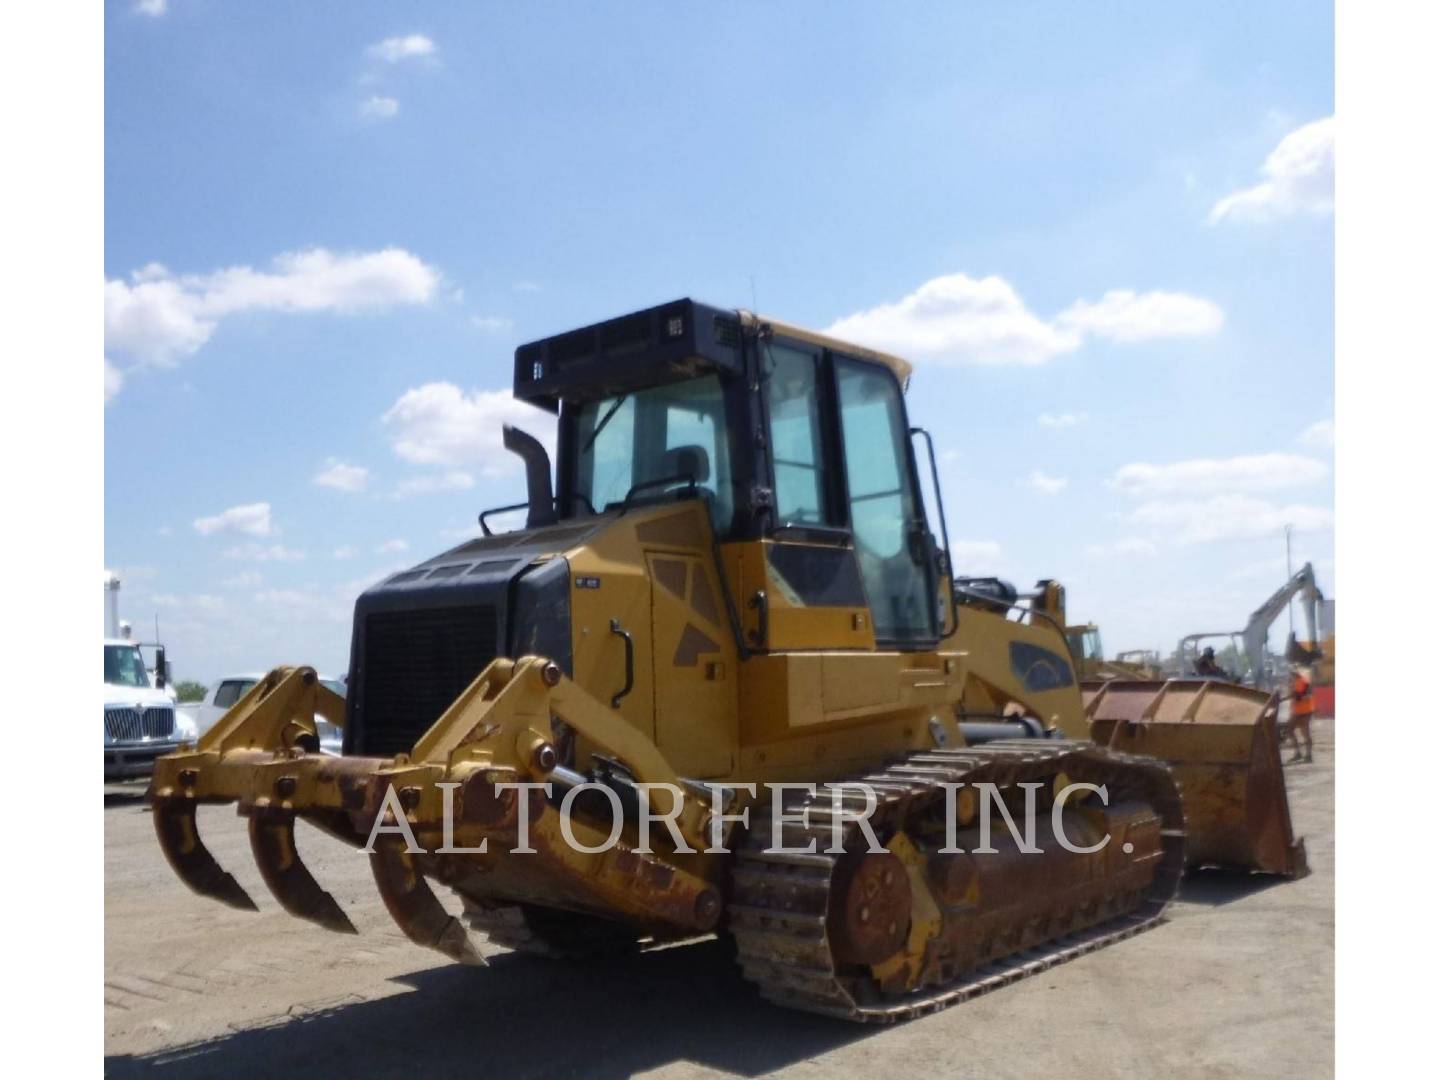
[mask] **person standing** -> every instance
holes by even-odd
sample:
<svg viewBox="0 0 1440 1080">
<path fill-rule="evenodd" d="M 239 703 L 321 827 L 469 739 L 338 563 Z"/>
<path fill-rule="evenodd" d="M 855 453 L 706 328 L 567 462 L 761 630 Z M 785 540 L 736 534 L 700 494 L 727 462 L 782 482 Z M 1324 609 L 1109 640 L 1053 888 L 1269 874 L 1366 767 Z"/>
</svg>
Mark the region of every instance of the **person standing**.
<svg viewBox="0 0 1440 1080">
<path fill-rule="evenodd" d="M 1315 709 L 1312 687 L 1308 674 L 1304 668 L 1297 666 L 1293 669 L 1289 696 L 1290 706 L 1289 736 L 1295 753 L 1290 762 L 1312 762 L 1312 743 L 1310 725 Z M 1304 748 L 1302 759 L 1301 744 L 1302 736 Z"/>
</svg>

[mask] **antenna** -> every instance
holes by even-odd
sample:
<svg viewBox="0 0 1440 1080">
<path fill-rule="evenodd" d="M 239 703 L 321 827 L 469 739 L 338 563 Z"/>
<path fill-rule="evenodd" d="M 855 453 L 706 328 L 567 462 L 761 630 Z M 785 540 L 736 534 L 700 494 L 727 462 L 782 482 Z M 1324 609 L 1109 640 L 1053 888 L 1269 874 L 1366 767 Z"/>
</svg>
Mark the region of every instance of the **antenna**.
<svg viewBox="0 0 1440 1080">
<path fill-rule="evenodd" d="M 758 302 L 755 281 L 755 277 L 752 273 L 749 277 L 750 289 L 752 296 L 752 313 L 758 314 Z"/>
</svg>

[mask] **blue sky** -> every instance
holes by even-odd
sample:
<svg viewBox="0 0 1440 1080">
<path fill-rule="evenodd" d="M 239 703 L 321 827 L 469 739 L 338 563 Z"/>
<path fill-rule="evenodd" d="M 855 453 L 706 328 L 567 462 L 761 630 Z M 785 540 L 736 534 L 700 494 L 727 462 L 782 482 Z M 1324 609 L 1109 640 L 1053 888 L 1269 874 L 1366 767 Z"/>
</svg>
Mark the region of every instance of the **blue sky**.
<svg viewBox="0 0 1440 1080">
<path fill-rule="evenodd" d="M 106 561 L 122 573 L 125 616 L 147 628 L 157 613 L 179 674 L 200 679 L 292 661 L 344 670 L 353 595 L 384 573 L 457 543 L 481 508 L 518 499 L 523 480 L 498 447 L 498 421 L 518 418 L 539 434 L 545 415 L 505 401 L 515 344 L 685 294 L 848 334 L 913 358 L 912 417 L 936 434 L 957 564 L 970 572 L 1066 581 L 1073 617 L 1100 622 L 1108 648 L 1166 647 L 1187 630 L 1236 628 L 1284 575 L 1283 523 L 1332 591 L 1333 347 L 1333 24 L 1326 4 L 909 5 L 743 4 L 309 5 L 156 0 L 106 5 Z"/>
</svg>

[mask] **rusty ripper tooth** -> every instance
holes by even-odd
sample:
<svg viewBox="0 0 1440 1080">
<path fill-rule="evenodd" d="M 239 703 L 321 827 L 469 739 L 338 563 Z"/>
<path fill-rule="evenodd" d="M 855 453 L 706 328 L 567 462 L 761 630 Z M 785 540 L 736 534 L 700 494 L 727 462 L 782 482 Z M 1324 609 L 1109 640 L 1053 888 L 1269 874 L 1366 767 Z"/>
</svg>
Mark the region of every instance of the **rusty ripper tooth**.
<svg viewBox="0 0 1440 1080">
<path fill-rule="evenodd" d="M 332 895 L 321 887 L 300 858 L 295 845 L 294 829 L 295 815 L 293 810 L 277 807 L 256 807 L 249 813 L 249 830 L 252 852 L 265 882 L 276 899 L 288 913 L 336 932 L 354 934 L 359 933 Z"/>
<path fill-rule="evenodd" d="M 437 950 L 462 963 L 484 965 L 488 963 L 475 947 L 466 928 L 459 920 L 448 914 L 435 896 L 400 837 L 386 836 L 377 838 L 375 849 L 370 856 L 372 871 L 386 907 L 406 936 L 416 944 Z"/>
<path fill-rule="evenodd" d="M 258 911 L 257 906 L 232 875 L 221 868 L 199 837 L 196 821 L 196 803 L 191 798 L 157 798 L 153 801 L 152 817 L 160 845 L 168 861 L 178 877 L 194 891 L 241 910 Z"/>
</svg>

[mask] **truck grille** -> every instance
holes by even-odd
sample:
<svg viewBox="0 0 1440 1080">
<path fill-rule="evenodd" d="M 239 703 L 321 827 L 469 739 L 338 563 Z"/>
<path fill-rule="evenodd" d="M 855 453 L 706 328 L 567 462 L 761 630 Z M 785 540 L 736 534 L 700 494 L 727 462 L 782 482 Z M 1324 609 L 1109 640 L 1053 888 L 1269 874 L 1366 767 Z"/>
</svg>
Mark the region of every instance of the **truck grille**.
<svg viewBox="0 0 1440 1080">
<path fill-rule="evenodd" d="M 172 738 L 174 731 L 174 710 L 170 707 L 161 706 L 142 709 L 120 707 L 105 708 L 105 726 L 106 736 L 113 741 L 138 741 L 143 738 L 162 739 Z"/>
<path fill-rule="evenodd" d="M 352 752 L 364 755 L 387 756 L 409 750 L 497 654 L 497 611 L 490 605 L 462 606 L 373 613 L 366 616 L 363 681 L 359 702 L 362 715 L 358 733 L 360 744 Z"/>
</svg>

